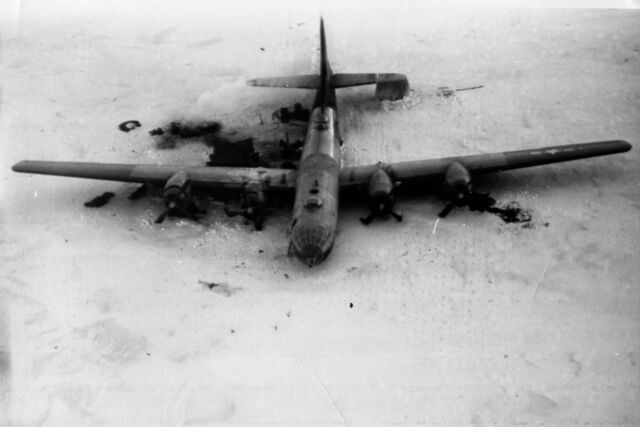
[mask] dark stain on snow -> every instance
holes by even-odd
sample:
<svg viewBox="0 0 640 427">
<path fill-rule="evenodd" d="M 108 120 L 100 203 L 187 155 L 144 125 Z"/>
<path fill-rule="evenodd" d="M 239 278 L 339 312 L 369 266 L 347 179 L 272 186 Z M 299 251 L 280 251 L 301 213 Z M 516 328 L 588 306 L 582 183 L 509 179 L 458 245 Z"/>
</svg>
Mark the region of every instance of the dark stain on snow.
<svg viewBox="0 0 640 427">
<path fill-rule="evenodd" d="M 221 130 L 222 126 L 219 122 L 213 121 L 205 121 L 201 123 L 193 123 L 174 121 L 170 123 L 168 131 L 171 135 L 187 138 L 203 136 L 217 133 Z"/>
<path fill-rule="evenodd" d="M 293 121 L 302 122 L 308 122 L 310 118 L 310 110 L 304 107 L 299 103 L 295 103 L 292 109 L 286 107 L 282 107 L 272 113 L 272 121 L 281 123 L 286 124 Z"/>
<path fill-rule="evenodd" d="M 199 280 L 198 282 L 203 286 L 207 288 L 213 292 L 224 296 L 229 297 L 242 290 L 244 288 L 238 287 L 234 287 L 226 283 L 210 282 Z"/>
<path fill-rule="evenodd" d="M 508 203 L 501 207 L 496 207 L 494 206 L 487 209 L 487 211 L 499 217 L 506 223 L 517 223 L 530 224 L 532 219 L 532 215 L 531 211 L 523 208 L 517 202 L 513 201 Z"/>
<path fill-rule="evenodd" d="M 186 121 L 173 121 L 162 128 L 157 128 L 150 131 L 150 135 L 159 137 L 156 142 L 157 149 L 172 149 L 176 147 L 177 143 L 177 139 L 185 139 L 203 137 L 211 135 L 216 135 L 221 131 L 222 127 L 221 123 L 214 121 L 204 121 L 200 122 Z"/>
<path fill-rule="evenodd" d="M 529 209 L 522 208 L 517 201 L 511 201 L 501 205 L 496 205 L 496 200 L 487 194 L 483 193 L 473 193 L 468 196 L 466 203 L 471 211 L 488 212 L 497 216 L 502 219 L 505 223 L 512 223 L 523 224 L 524 227 L 531 227 L 532 213 Z M 544 223 L 545 227 L 548 227 L 549 223 Z"/>
</svg>

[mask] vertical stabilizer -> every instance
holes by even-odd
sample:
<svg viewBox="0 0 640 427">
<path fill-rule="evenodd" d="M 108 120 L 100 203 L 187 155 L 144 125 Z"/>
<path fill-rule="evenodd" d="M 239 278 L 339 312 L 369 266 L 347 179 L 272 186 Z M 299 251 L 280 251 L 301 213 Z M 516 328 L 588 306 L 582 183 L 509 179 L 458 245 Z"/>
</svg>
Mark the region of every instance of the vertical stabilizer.
<svg viewBox="0 0 640 427">
<path fill-rule="evenodd" d="M 320 42 L 321 74 L 321 79 L 323 82 L 329 79 L 332 73 L 329 63 L 326 45 L 326 40 L 324 26 L 323 18 L 321 16 L 320 21 Z"/>
</svg>

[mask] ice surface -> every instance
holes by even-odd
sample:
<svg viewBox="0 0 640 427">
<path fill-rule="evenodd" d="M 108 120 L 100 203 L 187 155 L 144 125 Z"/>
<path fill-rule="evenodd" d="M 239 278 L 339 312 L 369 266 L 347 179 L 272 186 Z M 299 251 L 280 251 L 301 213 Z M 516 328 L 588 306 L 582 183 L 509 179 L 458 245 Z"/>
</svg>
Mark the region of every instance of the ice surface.
<svg viewBox="0 0 640 427">
<path fill-rule="evenodd" d="M 435 224 L 443 203 L 427 196 L 399 200 L 406 221 L 376 222 L 365 228 L 356 220 L 368 207 L 351 204 L 343 209 L 335 248 L 325 264 L 310 270 L 286 256 L 288 211 L 276 212 L 258 234 L 214 205 L 203 226 L 179 219 L 152 224 L 162 207 L 160 199 L 126 200 L 133 185 L 13 174 L 9 165 L 23 159 L 204 164 L 206 147 L 192 144 L 159 152 L 147 132 L 174 119 L 217 120 L 230 127 L 255 126 L 279 106 L 311 102 L 310 92 L 244 87 L 246 78 L 316 71 L 318 12 L 322 8 L 334 71 L 407 73 L 413 91 L 408 101 L 378 104 L 370 87 L 340 90 L 339 103 L 348 164 L 394 161 L 618 138 L 637 143 L 640 132 L 640 16 L 637 11 L 425 8 L 419 2 L 366 6 L 233 3 L 98 3 L 101 7 L 64 3 L 20 2 L 2 33 L 1 179 L 0 422 L 17 425 L 228 425 L 555 424 L 639 424 L 640 420 L 640 259 L 640 152 L 637 146 L 627 154 L 496 175 L 483 180 L 482 187 L 500 201 L 516 200 L 534 213 L 534 221 L 550 225 L 523 229 L 486 214 L 457 210 Z M 82 203 L 108 190 L 117 194 L 103 209 L 86 209 Z M 485 85 L 445 99 L 434 95 L 437 86 L 461 87 Z M 116 127 L 125 120 L 140 120 L 142 127 L 125 134 Z M 222 283 L 239 293 L 214 292 L 200 283 Z"/>
</svg>

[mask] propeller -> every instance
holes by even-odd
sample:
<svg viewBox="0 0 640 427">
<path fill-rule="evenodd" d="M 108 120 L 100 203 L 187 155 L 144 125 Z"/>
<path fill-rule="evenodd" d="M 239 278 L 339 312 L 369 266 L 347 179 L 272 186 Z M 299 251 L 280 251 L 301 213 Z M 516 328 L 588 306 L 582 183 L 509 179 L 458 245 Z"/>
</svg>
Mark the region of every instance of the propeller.
<svg viewBox="0 0 640 427">
<path fill-rule="evenodd" d="M 446 217 L 456 205 L 461 207 L 467 204 L 469 195 L 471 192 L 471 177 L 467 168 L 455 160 L 447 169 L 444 180 L 447 188 L 450 200 L 445 206 L 443 210 L 437 215 L 441 218 Z"/>
<path fill-rule="evenodd" d="M 451 211 L 455 205 L 456 203 L 455 201 L 451 201 L 445 205 L 444 209 L 438 213 L 438 217 L 443 218 L 445 218 Z"/>
<path fill-rule="evenodd" d="M 165 209 L 157 218 L 155 221 L 156 224 L 160 224 L 163 222 L 170 212 L 171 209 L 173 209 L 173 207 L 168 207 L 170 208 Z"/>
<path fill-rule="evenodd" d="M 402 221 L 402 213 L 394 210 L 395 202 L 395 195 L 394 190 L 398 183 L 394 183 L 386 167 L 380 162 L 377 170 L 370 176 L 368 187 L 368 193 L 371 209 L 370 213 L 366 218 L 359 218 L 363 225 L 369 225 L 376 216 L 386 219 L 391 216 L 399 222 Z"/>
<path fill-rule="evenodd" d="M 187 175 L 184 171 L 179 171 L 168 180 L 163 190 L 162 196 L 165 202 L 166 208 L 154 221 L 159 224 L 163 222 L 167 216 L 182 216 L 197 220 L 192 208 L 193 202 L 191 198 L 191 193 L 190 182 Z"/>
<path fill-rule="evenodd" d="M 227 206 L 224 207 L 225 214 L 229 217 L 233 217 L 240 215 L 253 223 L 256 231 L 261 231 L 262 229 L 266 214 L 265 204 L 264 185 L 261 180 L 253 180 L 248 182 L 243 186 L 241 199 L 239 208 L 231 208 Z"/>
<path fill-rule="evenodd" d="M 482 193 L 473 191 L 471 177 L 469 171 L 460 163 L 456 161 L 450 165 L 445 174 L 445 183 L 449 191 L 450 200 L 438 215 L 441 218 L 446 217 L 454 207 L 461 207 L 468 206 L 471 211 L 477 210 L 483 211 L 494 205 L 496 201 L 487 193 Z"/>
</svg>

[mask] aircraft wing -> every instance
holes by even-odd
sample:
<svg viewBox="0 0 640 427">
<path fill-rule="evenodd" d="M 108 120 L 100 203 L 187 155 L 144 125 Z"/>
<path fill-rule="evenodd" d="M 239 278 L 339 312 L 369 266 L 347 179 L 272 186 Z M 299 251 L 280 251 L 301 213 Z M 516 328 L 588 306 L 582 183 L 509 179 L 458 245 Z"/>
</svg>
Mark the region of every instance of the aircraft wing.
<svg viewBox="0 0 640 427">
<path fill-rule="evenodd" d="M 161 186 L 177 172 L 182 171 L 186 173 L 194 187 L 205 188 L 241 188 L 247 182 L 251 180 L 261 180 L 265 185 L 266 189 L 282 189 L 295 188 L 296 178 L 296 171 L 287 169 L 192 166 L 166 165 L 144 165 L 46 161 L 32 161 L 26 160 L 16 164 L 11 168 L 17 172 L 115 181 L 141 183 L 145 183 Z"/>
<path fill-rule="evenodd" d="M 451 163 L 458 162 L 468 169 L 471 175 L 488 173 L 535 166 L 624 152 L 629 151 L 632 147 L 630 143 L 620 140 L 612 140 L 566 145 L 552 146 L 541 148 L 496 153 L 403 162 L 386 164 L 395 179 L 400 181 L 439 177 L 444 176 Z M 364 166 L 347 167 L 342 170 L 340 176 L 340 185 L 345 186 L 367 183 L 372 173 L 381 166 L 378 165 L 368 165 Z"/>
</svg>

